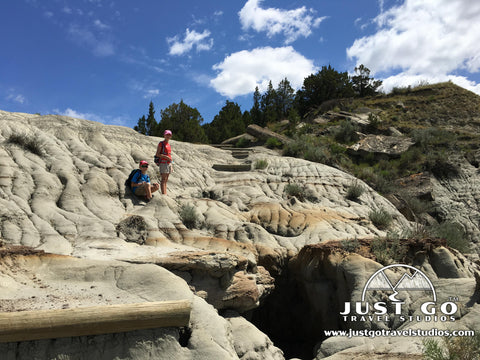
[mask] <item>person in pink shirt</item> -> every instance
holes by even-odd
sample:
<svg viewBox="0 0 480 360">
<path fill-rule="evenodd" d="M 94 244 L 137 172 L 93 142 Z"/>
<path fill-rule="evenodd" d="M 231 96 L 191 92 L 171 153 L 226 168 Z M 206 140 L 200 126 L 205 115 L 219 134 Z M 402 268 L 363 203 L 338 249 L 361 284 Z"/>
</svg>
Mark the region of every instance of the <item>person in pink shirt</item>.
<svg viewBox="0 0 480 360">
<path fill-rule="evenodd" d="M 172 164 L 171 147 L 169 141 L 172 136 L 172 132 L 169 130 L 165 130 L 164 135 L 164 140 L 160 142 L 157 147 L 157 151 L 155 157 L 159 159 L 158 164 L 161 177 L 160 189 L 163 195 L 167 195 L 167 184 L 169 175 L 172 171 Z"/>
</svg>

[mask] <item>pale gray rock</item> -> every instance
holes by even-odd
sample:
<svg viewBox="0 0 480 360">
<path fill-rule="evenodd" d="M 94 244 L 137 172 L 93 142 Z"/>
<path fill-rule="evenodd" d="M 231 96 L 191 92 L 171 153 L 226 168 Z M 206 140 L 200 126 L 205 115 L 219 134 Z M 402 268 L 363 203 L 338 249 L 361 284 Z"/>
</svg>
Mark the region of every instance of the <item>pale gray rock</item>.
<svg viewBox="0 0 480 360">
<path fill-rule="evenodd" d="M 271 248 L 297 251 L 305 245 L 332 239 L 373 237 L 385 233 L 372 225 L 367 216 L 372 210 L 383 208 L 390 212 L 394 218 L 391 230 L 409 228 L 410 224 L 389 201 L 379 195 L 366 185 L 360 203 L 345 199 L 346 190 L 355 178 L 331 167 L 298 159 L 282 157 L 272 151 L 256 148 L 249 157 L 251 161 L 268 159 L 268 169 L 236 173 L 223 172 L 212 169 L 213 164 L 227 164 L 235 161 L 230 152 L 204 145 L 172 142 L 176 168 L 169 181 L 169 194 L 166 198 L 158 194 L 148 205 L 134 196 L 122 186 L 128 174 L 142 158 L 150 160 L 160 139 L 142 136 L 131 129 L 53 115 L 42 116 L 14 113 L 0 112 L 1 131 L 0 166 L 2 173 L 0 180 L 0 236 L 10 244 L 24 245 L 60 254 L 121 259 L 143 257 L 145 252 L 142 246 L 129 246 L 125 242 L 155 246 L 148 250 L 154 256 L 175 250 L 194 249 L 205 249 L 202 244 L 208 238 L 212 239 L 205 246 L 210 250 L 217 237 L 229 241 L 215 244 L 217 250 L 229 250 L 257 261 L 250 250 L 239 249 L 238 243 L 267 246 Z M 183 226 L 178 214 L 181 204 L 193 205 L 203 225 L 201 229 L 190 231 Z M 34 139 L 43 150 L 43 155 L 39 156 L 8 140 L 13 133 L 23 133 Z M 284 191 L 291 182 L 305 188 L 306 200 L 291 199 Z M 133 218 L 143 225 L 141 231 L 127 231 Z M 153 165 L 149 171 L 153 182 L 160 179 Z M 214 199 L 203 197 L 203 194 L 214 194 Z"/>
<path fill-rule="evenodd" d="M 444 159 L 449 163 L 456 168 L 458 172 L 457 175 L 437 177 L 432 173 L 426 172 L 415 174 L 408 177 L 400 179 L 397 183 L 398 185 L 397 192 L 406 197 L 414 197 L 428 202 L 435 211 L 437 219 L 444 222 L 456 223 L 462 227 L 471 243 L 471 253 L 478 253 L 480 234 L 480 213 L 477 205 L 480 200 L 480 195 L 479 191 L 480 181 L 478 167 L 473 164 L 463 157 L 458 157 L 450 159 Z M 424 219 L 431 223 L 431 219 Z"/>
<path fill-rule="evenodd" d="M 349 147 L 348 146 L 348 151 L 356 155 L 365 156 L 369 154 L 380 155 L 391 157 L 399 157 L 403 153 L 407 151 L 410 147 L 414 145 L 414 141 L 408 137 L 398 136 L 372 135 L 367 135 L 357 143 Z"/>
<path fill-rule="evenodd" d="M 432 197 L 434 201 L 435 207 L 438 212 L 440 217 L 447 221 L 459 224 L 465 231 L 472 243 L 472 252 L 478 252 L 479 248 L 480 230 L 480 213 L 477 205 L 480 200 L 480 178 L 478 168 L 471 165 L 466 159 L 460 158 L 458 159 L 451 159 L 459 170 L 458 176 L 447 177 L 439 179 L 434 177 L 431 178 L 432 190 Z"/>
<path fill-rule="evenodd" d="M 400 331 L 417 330 L 429 331 L 433 329 L 446 330 L 456 330 L 475 329 L 479 326 L 472 321 L 479 311 L 475 303 L 478 299 L 479 266 L 455 251 L 440 246 L 429 250 L 427 245 L 424 250 L 417 249 L 417 258 L 412 262 L 428 276 L 433 285 L 437 298 L 437 307 L 446 302 L 456 302 L 455 322 L 448 317 L 444 320 L 427 319 L 420 309 L 422 303 L 433 300 L 431 296 L 420 292 L 410 291 L 404 300 L 401 313 L 407 320 L 403 323 L 395 321 L 390 317 L 388 322 L 367 317 L 361 322 L 352 321 L 350 317 L 343 319 L 340 315 L 344 302 L 359 302 L 369 276 L 384 266 L 357 254 L 347 254 L 335 250 L 335 245 L 326 243 L 306 247 L 290 261 L 290 269 L 296 283 L 300 285 L 299 293 L 304 294 L 305 318 L 300 319 L 306 327 L 323 335 L 323 330 L 344 330 L 381 331 L 396 330 Z M 344 336 L 328 337 L 328 339 L 317 345 L 317 359 L 347 359 L 355 357 L 377 359 L 394 359 L 398 357 L 421 358 L 423 349 L 423 340 L 425 336 L 410 337 L 398 336 L 361 336 L 348 339 Z M 386 295 L 379 291 L 367 294 L 367 300 L 371 303 L 388 300 Z M 390 279 L 401 279 L 391 270 L 384 270 Z M 437 309 L 435 313 L 439 319 L 441 315 Z M 322 327 L 315 327 L 317 321 L 321 323 Z"/>
<path fill-rule="evenodd" d="M 313 120 L 318 123 L 322 123 L 322 118 L 327 121 L 346 120 L 358 125 L 362 127 L 369 125 L 369 117 L 372 112 L 370 109 L 363 111 L 359 111 L 355 113 L 352 113 L 344 111 L 337 112 L 329 111 L 323 114 L 321 118 Z"/>
<path fill-rule="evenodd" d="M 261 301 L 274 289 L 274 280 L 262 266 L 258 266 L 255 270 L 248 271 L 249 261 L 245 258 L 234 254 L 207 252 L 185 252 L 175 254 L 171 253 L 167 258 L 158 260 L 157 264 L 168 269 L 186 280 L 193 292 L 206 300 L 217 309 L 232 309 L 243 312 L 259 307 Z"/>
<path fill-rule="evenodd" d="M 248 144 L 256 142 L 258 140 L 253 136 L 249 134 L 245 133 L 240 135 L 239 135 L 223 141 L 221 144 L 226 144 L 235 145 L 241 140 Z"/>
<path fill-rule="evenodd" d="M 443 247 L 432 250 L 430 257 L 430 262 L 432 267 L 438 276 L 442 278 L 463 278 L 472 277 L 473 274 L 467 270 L 465 271 L 463 268 L 464 266 L 458 257 L 460 254 L 457 256 L 450 251 Z"/>
<path fill-rule="evenodd" d="M 246 130 L 247 134 L 248 134 L 258 139 L 264 140 L 264 141 L 270 138 L 274 138 L 281 142 L 282 144 L 286 144 L 292 141 L 288 138 L 280 134 L 276 133 L 272 131 L 267 128 L 263 128 L 260 126 L 253 124 L 249 124 Z"/>
<path fill-rule="evenodd" d="M 331 337 L 323 341 L 319 347 L 317 351 L 316 360 L 321 359 L 327 358 L 332 355 L 339 353 L 344 350 L 347 349 L 361 346 L 365 344 L 365 338 L 360 337 L 344 338 L 340 341 L 337 337 Z"/>
<path fill-rule="evenodd" d="M 245 339 L 236 327 L 234 332 L 231 322 L 218 315 L 217 310 L 200 298 L 193 295 L 185 281 L 159 266 L 151 264 L 135 265 L 117 261 L 107 261 L 89 260 L 49 254 L 35 253 L 28 255 L 15 254 L 3 256 L 0 265 L 0 308 L 4 311 L 13 311 L 70 308 L 86 306 L 187 299 L 192 301 L 191 317 L 187 335 L 183 334 L 182 329 L 170 328 L 144 330 L 125 333 L 0 344 L 0 350 L 6 360 L 35 359 L 89 359 L 93 356 L 97 359 L 210 359 L 214 358 L 229 359 L 239 359 L 235 347 Z M 281 355 L 268 338 L 250 325 L 255 335 L 262 334 L 262 340 L 252 344 L 251 350 L 258 350 Z M 271 358 L 283 359 L 282 355 Z M 242 325 L 249 329 L 248 323 Z"/>
<path fill-rule="evenodd" d="M 227 321 L 230 323 L 234 339 L 234 345 L 236 353 L 241 360 L 279 360 L 284 359 L 283 352 L 279 349 L 275 347 L 269 338 L 244 318 L 237 313 L 233 312 L 227 312 L 226 317 Z"/>
<path fill-rule="evenodd" d="M 371 339 L 367 338 L 363 339 L 364 345 L 349 347 L 339 352 L 333 354 L 329 356 L 325 356 L 321 354 L 316 357 L 316 359 L 335 360 L 349 360 L 353 359 L 366 360 L 392 360 L 405 359 L 420 360 L 424 359 L 422 352 L 423 347 L 422 340 L 411 338 L 387 338 L 384 337 Z M 363 341 L 355 340 L 352 342 L 361 342 Z M 337 346 L 341 346 L 340 344 L 336 344 Z"/>
<path fill-rule="evenodd" d="M 179 329 L 169 328 L 142 330 L 133 332 L 71 338 L 62 338 L 51 340 L 43 340 L 15 343 L 0 344 L 3 360 L 57 359 L 62 360 L 86 360 L 94 358 L 100 360 L 123 360 L 172 359 L 187 360 L 194 359 L 190 351 L 179 344 Z"/>
<path fill-rule="evenodd" d="M 130 129 L 56 115 L 41 116 L 0 111 L 0 237 L 8 245 L 25 246 L 63 256 L 61 266 L 52 260 L 48 265 L 39 260 L 36 266 L 19 263 L 12 268 L 2 259 L 2 308 L 9 310 L 81 305 L 170 299 L 176 296 L 190 296 L 193 302 L 190 337 L 175 329 L 166 329 L 134 335 L 95 337 L 92 347 L 86 347 L 85 354 L 113 352 L 120 359 L 139 359 L 165 351 L 169 358 L 188 359 L 237 359 L 239 351 L 246 358 L 255 356 L 268 341 L 263 336 L 260 343 L 232 328 L 232 323 L 219 316 L 215 308 L 234 309 L 241 312 L 255 308 L 272 289 L 272 276 L 281 272 L 288 258 L 298 253 L 305 245 L 322 243 L 329 240 L 368 239 L 387 233 L 373 225 L 369 218 L 371 210 L 385 209 L 394 217 L 389 230 L 399 231 L 411 228 L 411 224 L 390 202 L 363 183 L 365 191 L 357 202 L 346 199 L 347 188 L 357 179 L 341 171 L 322 164 L 282 156 L 271 150 L 256 148 L 248 154 L 248 161 L 268 160 L 268 168 L 240 172 L 217 171 L 212 166 L 216 164 L 228 165 L 238 161 L 229 150 L 173 141 L 174 172 L 170 177 L 167 197 L 157 194 L 149 204 L 135 197 L 124 186 L 124 181 L 141 159 L 151 162 L 160 138 L 146 137 Z M 58 341 L 66 346 L 53 347 L 54 341 L 30 342 L 26 345 L 4 345 L 5 353 L 18 352 L 27 356 L 37 350 L 49 357 L 74 356 L 63 351 L 77 340 Z M 366 268 L 375 268 L 376 263 L 344 262 L 341 296 L 346 296 L 350 290 L 357 293 Z M 197 228 L 189 229 L 181 222 L 179 211 L 184 204 L 193 205 L 199 219 Z M 34 142 L 34 149 L 11 141 L 14 134 L 25 134 L 27 140 Z M 298 184 L 304 193 L 295 198 L 286 193 L 287 185 Z M 154 165 L 148 170 L 153 181 L 160 181 Z M 279 357 L 279 353 L 269 346 L 265 356 Z M 327 316 L 330 310 L 317 305 L 317 311 Z M 48 287 L 42 288 L 33 278 L 34 269 L 36 278 Z M 16 269 L 17 275 L 10 277 L 11 269 Z M 321 287 L 314 287 L 313 292 L 321 293 Z M 244 324 L 235 324 L 234 329 L 242 328 Z M 182 258 L 185 254 L 198 254 L 190 257 Z M 77 342 L 84 344 L 87 340 L 83 338 Z"/>
<path fill-rule="evenodd" d="M 394 127 L 389 127 L 389 129 L 388 129 L 391 136 L 403 136 L 403 135 L 399 130 Z"/>
</svg>

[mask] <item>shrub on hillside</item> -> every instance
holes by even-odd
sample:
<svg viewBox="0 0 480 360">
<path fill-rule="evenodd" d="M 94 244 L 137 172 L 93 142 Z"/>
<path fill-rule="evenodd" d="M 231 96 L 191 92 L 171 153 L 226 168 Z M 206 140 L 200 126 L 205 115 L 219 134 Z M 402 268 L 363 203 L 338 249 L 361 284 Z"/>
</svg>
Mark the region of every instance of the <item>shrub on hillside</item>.
<svg viewBox="0 0 480 360">
<path fill-rule="evenodd" d="M 379 130 L 380 124 L 381 123 L 380 118 L 372 113 L 370 113 L 368 117 L 368 123 L 366 128 L 369 133 L 375 133 Z"/>
<path fill-rule="evenodd" d="M 36 136 L 24 134 L 18 133 L 20 134 L 11 134 L 7 140 L 7 143 L 19 145 L 19 146 L 28 151 L 39 156 L 44 156 L 45 154 L 44 146 Z"/>
<path fill-rule="evenodd" d="M 297 184 L 288 184 L 285 186 L 285 190 L 284 190 L 287 195 L 291 197 L 296 197 L 301 201 L 305 200 L 306 193 L 305 188 Z"/>
<path fill-rule="evenodd" d="M 467 235 L 460 224 L 449 222 L 445 222 L 438 225 L 432 226 L 428 226 L 416 223 L 412 230 L 406 231 L 402 236 L 406 238 L 419 240 L 429 238 L 434 238 L 445 239 L 448 246 L 457 250 L 463 253 L 468 253 L 470 247 L 470 243 Z"/>
<path fill-rule="evenodd" d="M 376 191 L 383 195 L 392 193 L 395 189 L 395 186 L 391 179 L 392 175 L 384 173 L 379 173 L 375 178 L 373 185 Z"/>
<path fill-rule="evenodd" d="M 360 247 L 360 243 L 357 238 L 353 238 L 355 239 L 343 239 L 341 242 L 343 249 L 348 252 L 354 252 Z"/>
<path fill-rule="evenodd" d="M 247 139 L 243 137 L 239 139 L 238 140 L 235 145 L 236 147 L 240 148 L 244 148 L 250 146 L 250 141 Z"/>
<path fill-rule="evenodd" d="M 266 141 L 265 146 L 268 148 L 273 149 L 277 148 L 281 148 L 283 144 L 282 143 L 281 141 L 276 138 L 272 137 L 269 137 Z"/>
<path fill-rule="evenodd" d="M 185 226 L 190 229 L 192 229 L 198 226 L 199 222 L 198 216 L 195 209 L 193 205 L 184 204 L 183 206 L 182 204 L 179 214 L 180 218 Z"/>
<path fill-rule="evenodd" d="M 306 146 L 306 142 L 305 140 L 306 136 L 295 136 L 292 141 L 285 145 L 283 149 L 283 156 L 299 157 L 303 157 L 304 150 Z"/>
<path fill-rule="evenodd" d="M 346 198 L 353 201 L 358 200 L 359 197 L 364 193 L 365 189 L 357 180 L 354 180 L 347 188 Z"/>
<path fill-rule="evenodd" d="M 369 213 L 369 218 L 374 225 L 379 229 L 382 230 L 387 229 L 390 225 L 393 219 L 391 214 L 387 212 L 384 208 L 379 208 L 381 209 L 374 210 Z"/>
<path fill-rule="evenodd" d="M 334 163 L 334 159 L 329 150 L 323 145 L 314 137 L 307 135 L 303 135 L 294 137 L 293 141 L 285 145 L 283 149 L 283 156 L 290 156 L 304 159 L 309 161 L 321 163 L 331 165 Z"/>
<path fill-rule="evenodd" d="M 480 333 L 475 333 L 474 336 L 444 337 L 441 343 L 435 339 L 425 339 L 423 343 L 424 347 L 423 352 L 423 358 L 426 360 L 476 360 L 480 359 Z"/>
<path fill-rule="evenodd" d="M 433 235 L 429 227 L 424 224 L 419 223 L 415 223 L 412 227 L 412 228 L 404 230 L 402 233 L 402 237 L 407 239 L 420 240 L 421 240 L 433 237 Z"/>
<path fill-rule="evenodd" d="M 393 87 L 391 91 L 391 94 L 394 95 L 405 95 L 411 92 L 411 87 L 410 85 L 406 87 Z"/>
<path fill-rule="evenodd" d="M 440 179 L 446 179 L 458 177 L 460 173 L 459 167 L 455 164 L 449 161 L 447 155 L 438 153 L 434 153 L 429 155 L 428 155 L 424 165 L 425 170 L 430 172 L 436 177 Z"/>
<path fill-rule="evenodd" d="M 135 242 L 139 244 L 144 244 L 147 237 L 147 224 L 145 220 L 142 216 L 136 215 L 132 215 L 118 223 L 116 227 L 116 231 L 123 234 L 127 241 Z"/>
<path fill-rule="evenodd" d="M 329 152 L 326 149 L 322 147 L 318 147 L 310 144 L 307 144 L 303 157 L 305 160 L 326 164 L 331 164 Z"/>
<path fill-rule="evenodd" d="M 432 204 L 429 202 L 418 198 L 413 196 L 406 196 L 403 198 L 408 208 L 416 215 L 424 214 L 425 213 L 431 210 L 432 210 Z"/>
<path fill-rule="evenodd" d="M 264 159 L 260 159 L 255 161 L 254 166 L 255 169 L 263 169 L 267 168 L 268 164 L 268 161 Z"/>
<path fill-rule="evenodd" d="M 411 135 L 416 145 L 424 150 L 431 147 L 443 147 L 448 148 L 452 146 L 456 139 L 456 135 L 451 131 L 439 128 L 428 128 L 424 129 L 417 129 L 412 131 Z"/>
<path fill-rule="evenodd" d="M 418 147 L 414 147 L 400 155 L 400 159 L 396 163 L 399 175 L 405 175 L 412 172 L 420 172 L 422 167 L 422 163 L 424 156 L 422 150 Z"/>
<path fill-rule="evenodd" d="M 372 187 L 378 192 L 382 194 L 387 194 L 393 192 L 394 188 L 394 184 L 392 180 L 394 174 L 389 172 L 391 170 L 383 170 L 379 171 L 375 167 L 357 166 L 352 169 L 353 174 L 358 178 L 369 184 Z"/>
<path fill-rule="evenodd" d="M 357 133 L 357 127 L 350 121 L 343 121 L 339 126 L 334 132 L 333 135 L 335 140 L 342 143 L 351 143 L 356 141 L 360 138 L 359 137 Z"/>
<path fill-rule="evenodd" d="M 399 238 L 396 234 L 391 233 L 386 237 L 379 237 L 374 239 L 371 243 L 371 252 L 376 258 L 379 263 L 385 265 L 402 262 L 404 258 L 407 253 L 408 249 L 407 245 L 403 244 Z"/>
<path fill-rule="evenodd" d="M 461 225 L 453 222 L 444 222 L 432 229 L 433 234 L 437 237 L 445 239 L 447 245 L 463 253 L 467 253 L 469 250 L 469 241 L 467 236 Z"/>
</svg>

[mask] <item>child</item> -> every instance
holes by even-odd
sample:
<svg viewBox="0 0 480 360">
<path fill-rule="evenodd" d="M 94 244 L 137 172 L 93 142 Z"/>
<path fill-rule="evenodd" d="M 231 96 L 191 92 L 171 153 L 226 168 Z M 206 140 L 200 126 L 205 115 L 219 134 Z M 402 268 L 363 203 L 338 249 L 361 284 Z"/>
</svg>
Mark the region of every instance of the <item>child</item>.
<svg viewBox="0 0 480 360">
<path fill-rule="evenodd" d="M 146 173 L 149 165 L 147 161 L 141 160 L 139 165 L 140 171 L 135 174 L 132 179 L 132 189 L 133 193 L 137 196 L 145 196 L 146 201 L 149 202 L 154 195 L 151 194 L 159 190 L 160 186 L 158 183 L 150 184 L 150 176 Z"/>
</svg>

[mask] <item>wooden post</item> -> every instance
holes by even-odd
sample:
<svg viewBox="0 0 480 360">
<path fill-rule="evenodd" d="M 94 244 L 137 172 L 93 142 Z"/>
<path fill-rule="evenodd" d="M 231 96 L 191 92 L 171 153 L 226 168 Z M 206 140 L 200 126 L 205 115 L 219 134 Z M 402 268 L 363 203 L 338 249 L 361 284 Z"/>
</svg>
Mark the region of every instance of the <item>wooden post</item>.
<svg viewBox="0 0 480 360">
<path fill-rule="evenodd" d="M 191 306 L 190 300 L 180 300 L 178 301 L 152 302 L 101 306 L 67 309 L 43 310 L 0 313 L 0 342 L 13 342 L 65 337 L 104 334 L 162 327 L 180 327 L 189 325 Z"/>
</svg>

